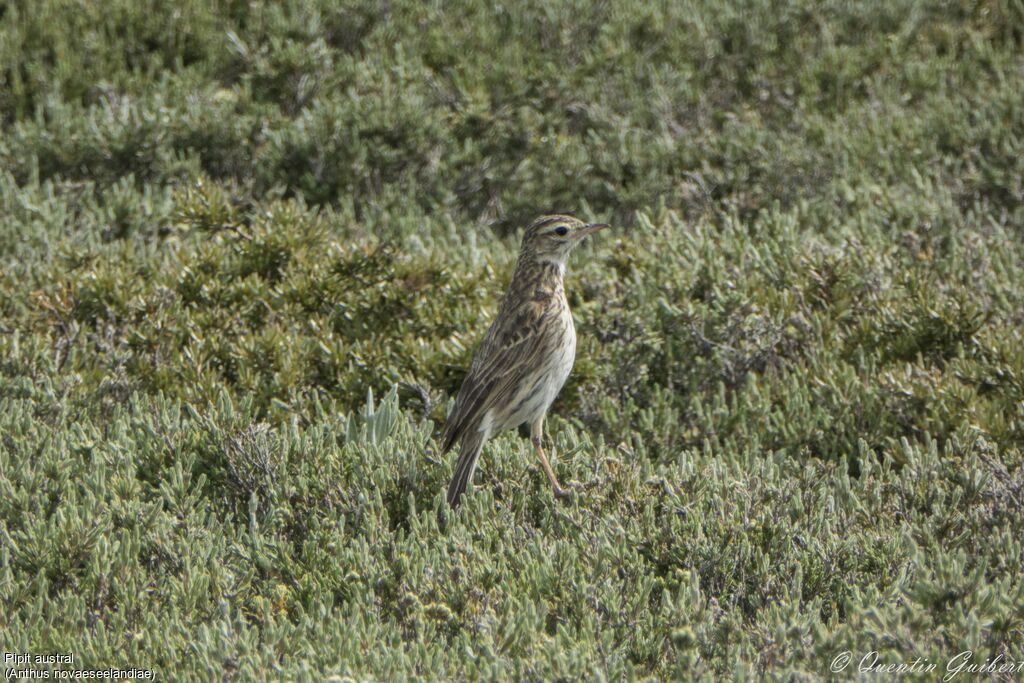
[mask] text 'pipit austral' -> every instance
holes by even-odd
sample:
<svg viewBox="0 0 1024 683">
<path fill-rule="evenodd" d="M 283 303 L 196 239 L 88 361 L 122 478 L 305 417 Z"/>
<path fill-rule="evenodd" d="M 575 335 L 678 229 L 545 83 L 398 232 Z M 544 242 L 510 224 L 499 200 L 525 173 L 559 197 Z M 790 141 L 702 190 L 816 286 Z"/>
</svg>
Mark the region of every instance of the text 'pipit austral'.
<svg viewBox="0 0 1024 683">
<path fill-rule="evenodd" d="M 448 452 L 458 440 L 461 444 L 460 454 L 447 494 L 448 503 L 455 508 L 474 474 L 483 445 L 492 436 L 525 423 L 529 425 L 532 443 L 556 496 L 563 496 L 567 493 L 559 484 L 542 447 L 543 422 L 546 413 L 569 375 L 574 361 L 576 340 L 574 324 L 564 291 L 563 280 L 568 255 L 584 237 L 608 226 L 604 224 L 587 224 L 571 216 L 551 215 L 538 218 L 526 231 L 512 280 L 497 316 L 475 354 L 470 370 L 459 391 L 453 409 L 446 422 L 442 439 L 442 452 Z"/>
</svg>

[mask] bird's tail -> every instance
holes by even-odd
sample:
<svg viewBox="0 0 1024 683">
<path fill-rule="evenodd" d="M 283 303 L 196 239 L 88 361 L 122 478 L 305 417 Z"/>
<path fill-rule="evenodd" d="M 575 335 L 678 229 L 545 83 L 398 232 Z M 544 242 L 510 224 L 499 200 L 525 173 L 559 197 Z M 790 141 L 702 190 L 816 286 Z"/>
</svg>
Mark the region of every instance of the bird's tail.
<svg viewBox="0 0 1024 683">
<path fill-rule="evenodd" d="M 461 443 L 460 455 L 455 467 L 452 479 L 447 490 L 447 502 L 454 509 L 458 507 L 462 495 L 465 491 L 474 474 L 485 439 L 484 432 L 474 431 L 465 435 Z"/>
</svg>

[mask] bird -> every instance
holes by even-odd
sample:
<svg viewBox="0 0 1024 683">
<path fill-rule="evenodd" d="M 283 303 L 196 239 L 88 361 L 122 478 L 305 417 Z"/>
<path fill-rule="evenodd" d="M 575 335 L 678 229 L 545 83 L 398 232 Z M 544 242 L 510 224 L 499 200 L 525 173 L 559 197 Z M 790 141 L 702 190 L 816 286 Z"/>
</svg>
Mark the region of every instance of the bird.
<svg viewBox="0 0 1024 683">
<path fill-rule="evenodd" d="M 603 223 L 586 223 L 571 215 L 541 215 L 526 229 L 510 284 L 495 318 L 478 347 L 444 426 L 441 443 L 442 456 L 459 443 L 460 451 L 446 497 L 450 507 L 455 510 L 475 472 L 483 446 L 490 438 L 506 430 L 528 423 L 533 447 L 557 499 L 572 493 L 560 485 L 542 446 L 543 428 L 545 415 L 570 374 L 575 358 L 576 332 L 564 288 L 564 279 L 568 255 L 585 237 L 610 226 Z"/>
</svg>

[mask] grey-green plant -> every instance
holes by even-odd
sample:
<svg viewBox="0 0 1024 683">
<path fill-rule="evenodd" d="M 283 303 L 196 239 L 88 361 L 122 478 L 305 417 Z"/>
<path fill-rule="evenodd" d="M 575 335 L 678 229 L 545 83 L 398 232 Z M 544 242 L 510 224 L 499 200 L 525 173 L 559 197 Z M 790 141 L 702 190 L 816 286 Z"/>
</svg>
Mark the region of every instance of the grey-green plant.
<svg viewBox="0 0 1024 683">
<path fill-rule="evenodd" d="M 1024 660 L 1024 259 L 1024 8 L 1019 1 L 702 2 L 336 3 L 323 0 L 191 2 L 16 0 L 0 5 L 0 642 L 5 652 L 74 652 L 76 668 L 147 667 L 170 679 L 787 679 L 855 678 L 861 657 L 875 650 L 881 663 L 932 662 L 941 677 L 950 658 L 969 650 L 975 663 Z M 551 412 L 550 448 L 558 475 L 586 486 L 572 503 L 552 501 L 526 441 L 509 433 L 487 445 L 475 484 L 457 514 L 441 514 L 452 461 L 437 456 L 437 431 L 510 277 L 521 227 L 538 213 L 568 210 L 618 226 L 574 258 L 568 292 L 579 335 L 576 369 Z M 829 668 L 844 651 L 854 658 L 841 673 Z"/>
</svg>

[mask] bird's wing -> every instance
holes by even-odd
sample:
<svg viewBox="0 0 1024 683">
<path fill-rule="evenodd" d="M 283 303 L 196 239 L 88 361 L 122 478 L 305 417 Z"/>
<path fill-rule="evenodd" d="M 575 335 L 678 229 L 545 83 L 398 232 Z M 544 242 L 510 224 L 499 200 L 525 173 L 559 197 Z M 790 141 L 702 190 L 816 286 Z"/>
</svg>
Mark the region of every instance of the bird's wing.
<svg viewBox="0 0 1024 683">
<path fill-rule="evenodd" d="M 551 316 L 559 314 L 557 310 L 541 301 L 523 301 L 513 310 L 501 312 L 487 334 L 475 356 L 469 372 L 460 389 L 453 409 L 446 422 L 442 439 L 442 451 L 447 453 L 468 429 L 476 428 L 487 411 L 503 398 L 507 397 L 547 353 L 551 352 Z"/>
</svg>

